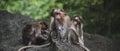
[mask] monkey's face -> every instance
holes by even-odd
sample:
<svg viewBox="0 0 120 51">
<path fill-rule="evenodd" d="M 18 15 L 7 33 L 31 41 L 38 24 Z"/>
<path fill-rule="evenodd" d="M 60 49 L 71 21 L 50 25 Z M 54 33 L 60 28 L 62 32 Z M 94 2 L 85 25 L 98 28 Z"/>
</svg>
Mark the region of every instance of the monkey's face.
<svg viewBox="0 0 120 51">
<path fill-rule="evenodd" d="M 49 33 L 47 25 L 45 22 L 39 22 L 38 28 L 39 26 L 38 32 L 36 32 L 36 37 L 40 38 L 45 40 L 48 39 L 48 35 Z"/>
<path fill-rule="evenodd" d="M 83 22 L 82 17 L 78 16 L 76 16 L 73 18 L 73 22 L 75 25 L 79 25 Z"/>
<path fill-rule="evenodd" d="M 65 19 L 66 15 L 67 15 L 63 9 L 52 9 L 51 14 L 51 16 L 58 20 L 59 22 L 63 22 Z"/>
<path fill-rule="evenodd" d="M 47 29 L 48 29 L 47 24 L 43 22 L 29 22 L 31 23 L 27 23 L 23 29 L 22 32 L 22 36 L 24 44 L 26 45 L 30 44 L 28 43 L 31 42 L 31 44 L 39 44 L 40 42 L 44 42 L 40 40 L 45 40 L 46 41 L 48 39 L 49 35 L 49 33 Z"/>
<path fill-rule="evenodd" d="M 23 34 L 26 34 L 26 32 L 28 36 L 32 36 L 39 37 L 42 35 L 46 34 L 47 32 L 46 31 L 48 28 L 46 23 L 44 22 L 34 22 L 26 24 L 25 28 L 24 26 L 22 33 L 23 31 Z"/>
<path fill-rule="evenodd" d="M 44 22 L 39 22 L 39 27 L 41 32 L 46 32 L 44 31 L 48 29 L 48 28 L 46 23 Z"/>
</svg>

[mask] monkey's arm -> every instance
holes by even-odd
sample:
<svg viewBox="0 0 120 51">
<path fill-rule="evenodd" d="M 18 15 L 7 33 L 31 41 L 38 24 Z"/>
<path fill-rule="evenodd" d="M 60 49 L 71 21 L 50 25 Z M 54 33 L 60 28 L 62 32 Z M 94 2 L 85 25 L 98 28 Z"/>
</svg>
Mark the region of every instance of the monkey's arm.
<svg viewBox="0 0 120 51">
<path fill-rule="evenodd" d="M 79 45 L 79 41 L 78 40 L 79 36 L 77 35 L 76 30 L 75 32 L 72 28 L 70 32 L 71 32 L 70 35 L 71 33 L 70 38 L 71 42 L 76 45 Z"/>
</svg>

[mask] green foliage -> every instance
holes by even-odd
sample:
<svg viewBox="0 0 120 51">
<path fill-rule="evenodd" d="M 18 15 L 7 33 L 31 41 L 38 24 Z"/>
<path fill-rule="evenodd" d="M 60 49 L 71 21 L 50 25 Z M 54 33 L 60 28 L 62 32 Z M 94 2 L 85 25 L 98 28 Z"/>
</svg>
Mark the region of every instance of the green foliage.
<svg viewBox="0 0 120 51">
<path fill-rule="evenodd" d="M 55 3 L 55 0 L 1 0 L 0 5 L 0 10 L 6 10 L 10 12 L 14 13 L 18 12 L 16 13 L 23 13 L 21 14 L 26 15 L 30 17 L 36 19 L 34 20 L 38 19 L 41 19 L 47 17 L 49 14 L 50 9 L 55 6 L 58 6 L 56 7 L 62 8 L 62 4 L 60 3 L 56 4 L 58 3 Z"/>
<path fill-rule="evenodd" d="M 119 24 L 120 20 L 120 16 L 119 18 L 120 15 L 119 12 L 120 14 L 120 9 L 119 5 L 120 0 L 1 0 L 0 5 L 0 10 L 6 10 L 13 13 L 20 13 L 24 15 L 26 15 L 36 20 L 40 20 L 45 21 L 49 23 L 50 20 L 49 13 L 52 8 L 56 7 L 65 9 L 65 10 L 72 19 L 73 15 L 81 15 L 83 17 L 84 21 L 84 31 L 89 33 L 96 34 L 101 34 L 109 37 L 116 38 L 114 37 L 120 38 L 120 31 L 119 33 L 120 29 L 119 27 L 120 23 Z"/>
</svg>

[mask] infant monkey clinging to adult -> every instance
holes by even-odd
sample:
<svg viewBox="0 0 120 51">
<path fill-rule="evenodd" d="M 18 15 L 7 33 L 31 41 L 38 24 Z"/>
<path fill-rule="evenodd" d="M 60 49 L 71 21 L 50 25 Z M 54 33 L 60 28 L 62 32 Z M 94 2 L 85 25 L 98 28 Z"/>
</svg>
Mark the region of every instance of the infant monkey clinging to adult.
<svg viewBox="0 0 120 51">
<path fill-rule="evenodd" d="M 50 45 L 50 41 L 49 43 L 50 40 L 49 33 L 50 35 L 47 24 L 45 22 L 39 21 L 41 22 L 31 22 L 26 24 L 22 31 L 22 36 L 23 44 L 27 46 L 24 46 L 17 50 L 19 51 L 23 50 L 27 48 L 36 47 L 45 47 Z"/>
<path fill-rule="evenodd" d="M 89 49 L 84 45 L 83 32 L 83 18 L 81 16 L 77 15 L 74 16 L 72 21 L 75 28 L 76 34 L 77 32 L 79 42 L 81 47 L 83 47 L 85 51 L 90 51 L 90 49 Z"/>
</svg>

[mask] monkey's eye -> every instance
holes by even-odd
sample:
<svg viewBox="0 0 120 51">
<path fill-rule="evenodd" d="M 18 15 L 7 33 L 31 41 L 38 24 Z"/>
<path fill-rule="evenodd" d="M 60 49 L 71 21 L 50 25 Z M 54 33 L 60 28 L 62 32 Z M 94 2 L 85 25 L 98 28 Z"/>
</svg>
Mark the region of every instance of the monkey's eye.
<svg viewBox="0 0 120 51">
<path fill-rule="evenodd" d="M 78 23 L 76 24 L 79 24 L 81 22 L 75 19 L 72 20 Z"/>
<path fill-rule="evenodd" d="M 60 15 L 60 13 L 55 13 L 55 15 Z"/>
</svg>

